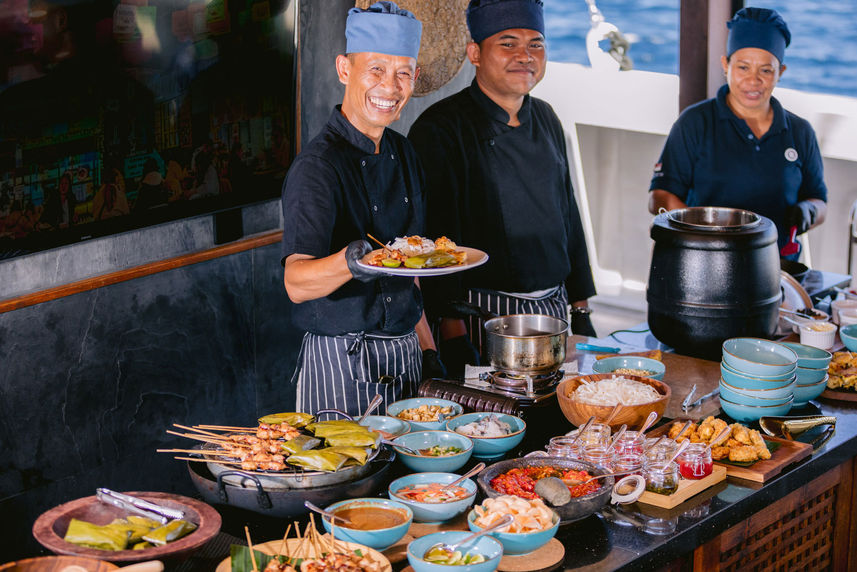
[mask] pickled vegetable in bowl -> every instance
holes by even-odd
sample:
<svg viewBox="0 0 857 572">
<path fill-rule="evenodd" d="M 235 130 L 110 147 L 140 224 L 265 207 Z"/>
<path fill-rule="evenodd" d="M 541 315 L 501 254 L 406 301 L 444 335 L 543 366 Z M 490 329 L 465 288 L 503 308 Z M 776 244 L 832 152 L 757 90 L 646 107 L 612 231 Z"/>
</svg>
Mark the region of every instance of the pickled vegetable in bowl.
<svg viewBox="0 0 857 572">
<path fill-rule="evenodd" d="M 457 550 L 453 552 L 448 551 L 441 547 L 435 547 L 428 550 L 423 557 L 427 562 L 443 565 L 462 566 L 484 562 L 485 558 L 480 554 L 472 554 L 468 552 L 463 553 Z"/>
</svg>

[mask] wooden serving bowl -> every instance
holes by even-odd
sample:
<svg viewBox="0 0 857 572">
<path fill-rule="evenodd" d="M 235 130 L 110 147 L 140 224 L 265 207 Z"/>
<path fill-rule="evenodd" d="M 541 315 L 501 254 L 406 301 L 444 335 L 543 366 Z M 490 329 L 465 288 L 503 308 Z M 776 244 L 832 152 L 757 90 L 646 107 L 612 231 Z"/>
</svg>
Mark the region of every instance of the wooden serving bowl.
<svg viewBox="0 0 857 572">
<path fill-rule="evenodd" d="M 568 397 L 578 386 L 587 381 L 592 382 L 612 378 L 616 374 L 596 374 L 571 377 L 564 380 L 556 387 L 557 398 L 561 409 L 566 418 L 573 424 L 578 427 L 584 424 L 591 416 L 595 416 L 595 423 L 602 423 L 607 420 L 613 410 L 613 406 L 585 404 Z M 622 377 L 652 386 L 661 396 L 658 400 L 643 404 L 623 406 L 610 423 L 612 430 L 624 424 L 631 430 L 639 429 L 651 411 L 657 411 L 659 418 L 663 415 L 671 395 L 671 388 L 663 382 L 651 378 L 628 375 Z"/>
<path fill-rule="evenodd" d="M 157 492 L 129 492 L 128 494 L 167 507 L 184 511 L 188 520 L 198 525 L 193 532 L 173 542 L 163 545 L 140 550 L 111 551 L 85 547 L 66 542 L 63 538 L 72 518 L 102 525 L 110 523 L 113 519 L 128 516 L 128 512 L 98 500 L 96 496 L 85 497 L 65 503 L 47 511 L 38 517 L 33 526 L 33 535 L 40 544 L 55 554 L 86 557 L 123 564 L 153 560 L 168 562 L 178 562 L 190 555 L 218 534 L 221 524 L 221 518 L 218 512 L 207 504 L 191 498 L 169 493 Z"/>
</svg>

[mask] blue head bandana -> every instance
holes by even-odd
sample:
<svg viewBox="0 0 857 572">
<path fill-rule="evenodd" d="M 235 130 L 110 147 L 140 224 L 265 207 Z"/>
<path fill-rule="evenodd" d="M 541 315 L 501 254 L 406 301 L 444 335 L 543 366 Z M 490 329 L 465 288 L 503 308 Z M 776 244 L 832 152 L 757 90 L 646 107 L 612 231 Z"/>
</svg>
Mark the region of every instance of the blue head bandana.
<svg viewBox="0 0 857 572">
<path fill-rule="evenodd" d="M 400 8 L 393 2 L 385 0 L 374 3 L 366 11 L 355 7 L 349 10 L 346 22 L 346 53 L 371 52 L 391 55 L 417 58 L 420 46 L 422 25 L 411 12 Z"/>
<path fill-rule="evenodd" d="M 763 49 L 774 55 L 781 64 L 783 61 L 785 49 L 790 43 L 791 35 L 786 23 L 776 11 L 770 9 L 747 7 L 738 11 L 730 22 L 726 22 L 729 30 L 727 45 L 727 57 L 731 56 L 737 50 L 748 47 Z"/>
<path fill-rule="evenodd" d="M 468 6 L 466 14 L 467 24 L 473 41 L 480 43 L 485 39 L 504 30 L 520 28 L 534 30 L 544 35 L 544 28 L 543 5 L 542 0 L 471 0 Z"/>
</svg>

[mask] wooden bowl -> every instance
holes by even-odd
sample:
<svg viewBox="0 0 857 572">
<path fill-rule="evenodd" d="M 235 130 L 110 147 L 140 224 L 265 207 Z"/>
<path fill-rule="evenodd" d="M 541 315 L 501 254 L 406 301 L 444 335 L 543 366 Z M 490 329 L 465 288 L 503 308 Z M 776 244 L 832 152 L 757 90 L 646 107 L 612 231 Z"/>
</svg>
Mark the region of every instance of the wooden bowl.
<svg viewBox="0 0 857 572">
<path fill-rule="evenodd" d="M 607 420 L 613 410 L 613 406 L 585 404 L 572 399 L 568 396 L 581 384 L 586 381 L 598 381 L 615 377 L 611 374 L 597 374 L 572 377 L 563 380 L 557 387 L 557 396 L 560 407 L 566 418 L 573 424 L 578 427 L 582 425 L 592 416 L 596 417 L 595 423 L 602 423 Z M 671 395 L 671 388 L 663 382 L 651 378 L 628 375 L 622 377 L 652 386 L 661 396 L 658 400 L 643 404 L 623 406 L 609 425 L 614 429 L 624 424 L 631 430 L 639 429 L 651 411 L 657 411 L 659 418 L 663 415 Z"/>
<path fill-rule="evenodd" d="M 128 512 L 97 500 L 96 496 L 85 497 L 59 505 L 40 515 L 33 525 L 33 535 L 40 544 L 56 554 L 85 557 L 120 563 L 140 562 L 150 560 L 179 561 L 201 547 L 219 533 L 222 520 L 218 512 L 210 506 L 198 500 L 174 494 L 159 492 L 129 492 L 128 494 L 168 507 L 184 511 L 188 520 L 198 525 L 197 529 L 185 536 L 168 544 L 140 550 L 109 551 L 75 545 L 62 540 L 72 518 L 99 525 L 109 524 L 113 519 L 128 516 Z"/>
<path fill-rule="evenodd" d="M 81 569 L 90 572 L 106 572 L 120 569 L 114 564 L 94 559 L 74 556 L 45 556 L 19 560 L 0 565 L 0 572 L 61 572 L 68 569 L 73 566 L 80 567 L 75 569 Z"/>
</svg>

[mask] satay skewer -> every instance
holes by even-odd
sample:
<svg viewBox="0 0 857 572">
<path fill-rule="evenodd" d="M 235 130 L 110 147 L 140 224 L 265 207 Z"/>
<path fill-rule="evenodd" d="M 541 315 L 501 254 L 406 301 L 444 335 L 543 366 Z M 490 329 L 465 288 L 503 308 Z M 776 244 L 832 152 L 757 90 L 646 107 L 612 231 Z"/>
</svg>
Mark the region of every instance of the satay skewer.
<svg viewBox="0 0 857 572">
<path fill-rule="evenodd" d="M 253 546 L 248 528 L 245 524 L 244 528 L 249 549 L 253 568 L 254 572 L 258 572 L 258 569 L 255 557 Z"/>
<path fill-rule="evenodd" d="M 227 426 L 213 425 L 196 425 L 195 428 L 206 430 L 212 430 L 235 431 L 242 431 L 255 432 L 258 428 L 258 426 L 252 427 Z"/>
<path fill-rule="evenodd" d="M 379 240 L 373 236 L 371 234 L 367 233 L 367 236 L 372 240 L 381 246 L 381 248 L 387 248 L 387 246 Z"/>
<path fill-rule="evenodd" d="M 183 429 L 206 435 L 217 438 L 221 438 L 222 435 L 214 433 L 193 427 L 186 426 L 174 423 L 173 426 Z"/>
<path fill-rule="evenodd" d="M 288 560 L 287 552 L 288 548 L 288 536 L 291 530 L 292 525 L 289 524 L 283 537 L 281 545 L 278 554 L 284 556 Z"/>
<path fill-rule="evenodd" d="M 233 452 L 225 450 L 215 450 L 193 449 L 157 449 L 156 452 L 163 453 L 184 453 L 219 456 L 236 456 Z"/>
<path fill-rule="evenodd" d="M 205 442 L 214 444 L 218 444 L 234 442 L 221 436 L 217 436 L 217 438 L 210 437 L 206 437 L 201 435 L 181 433 L 169 430 L 166 430 L 166 433 L 174 435 L 188 438 Z"/>
</svg>

